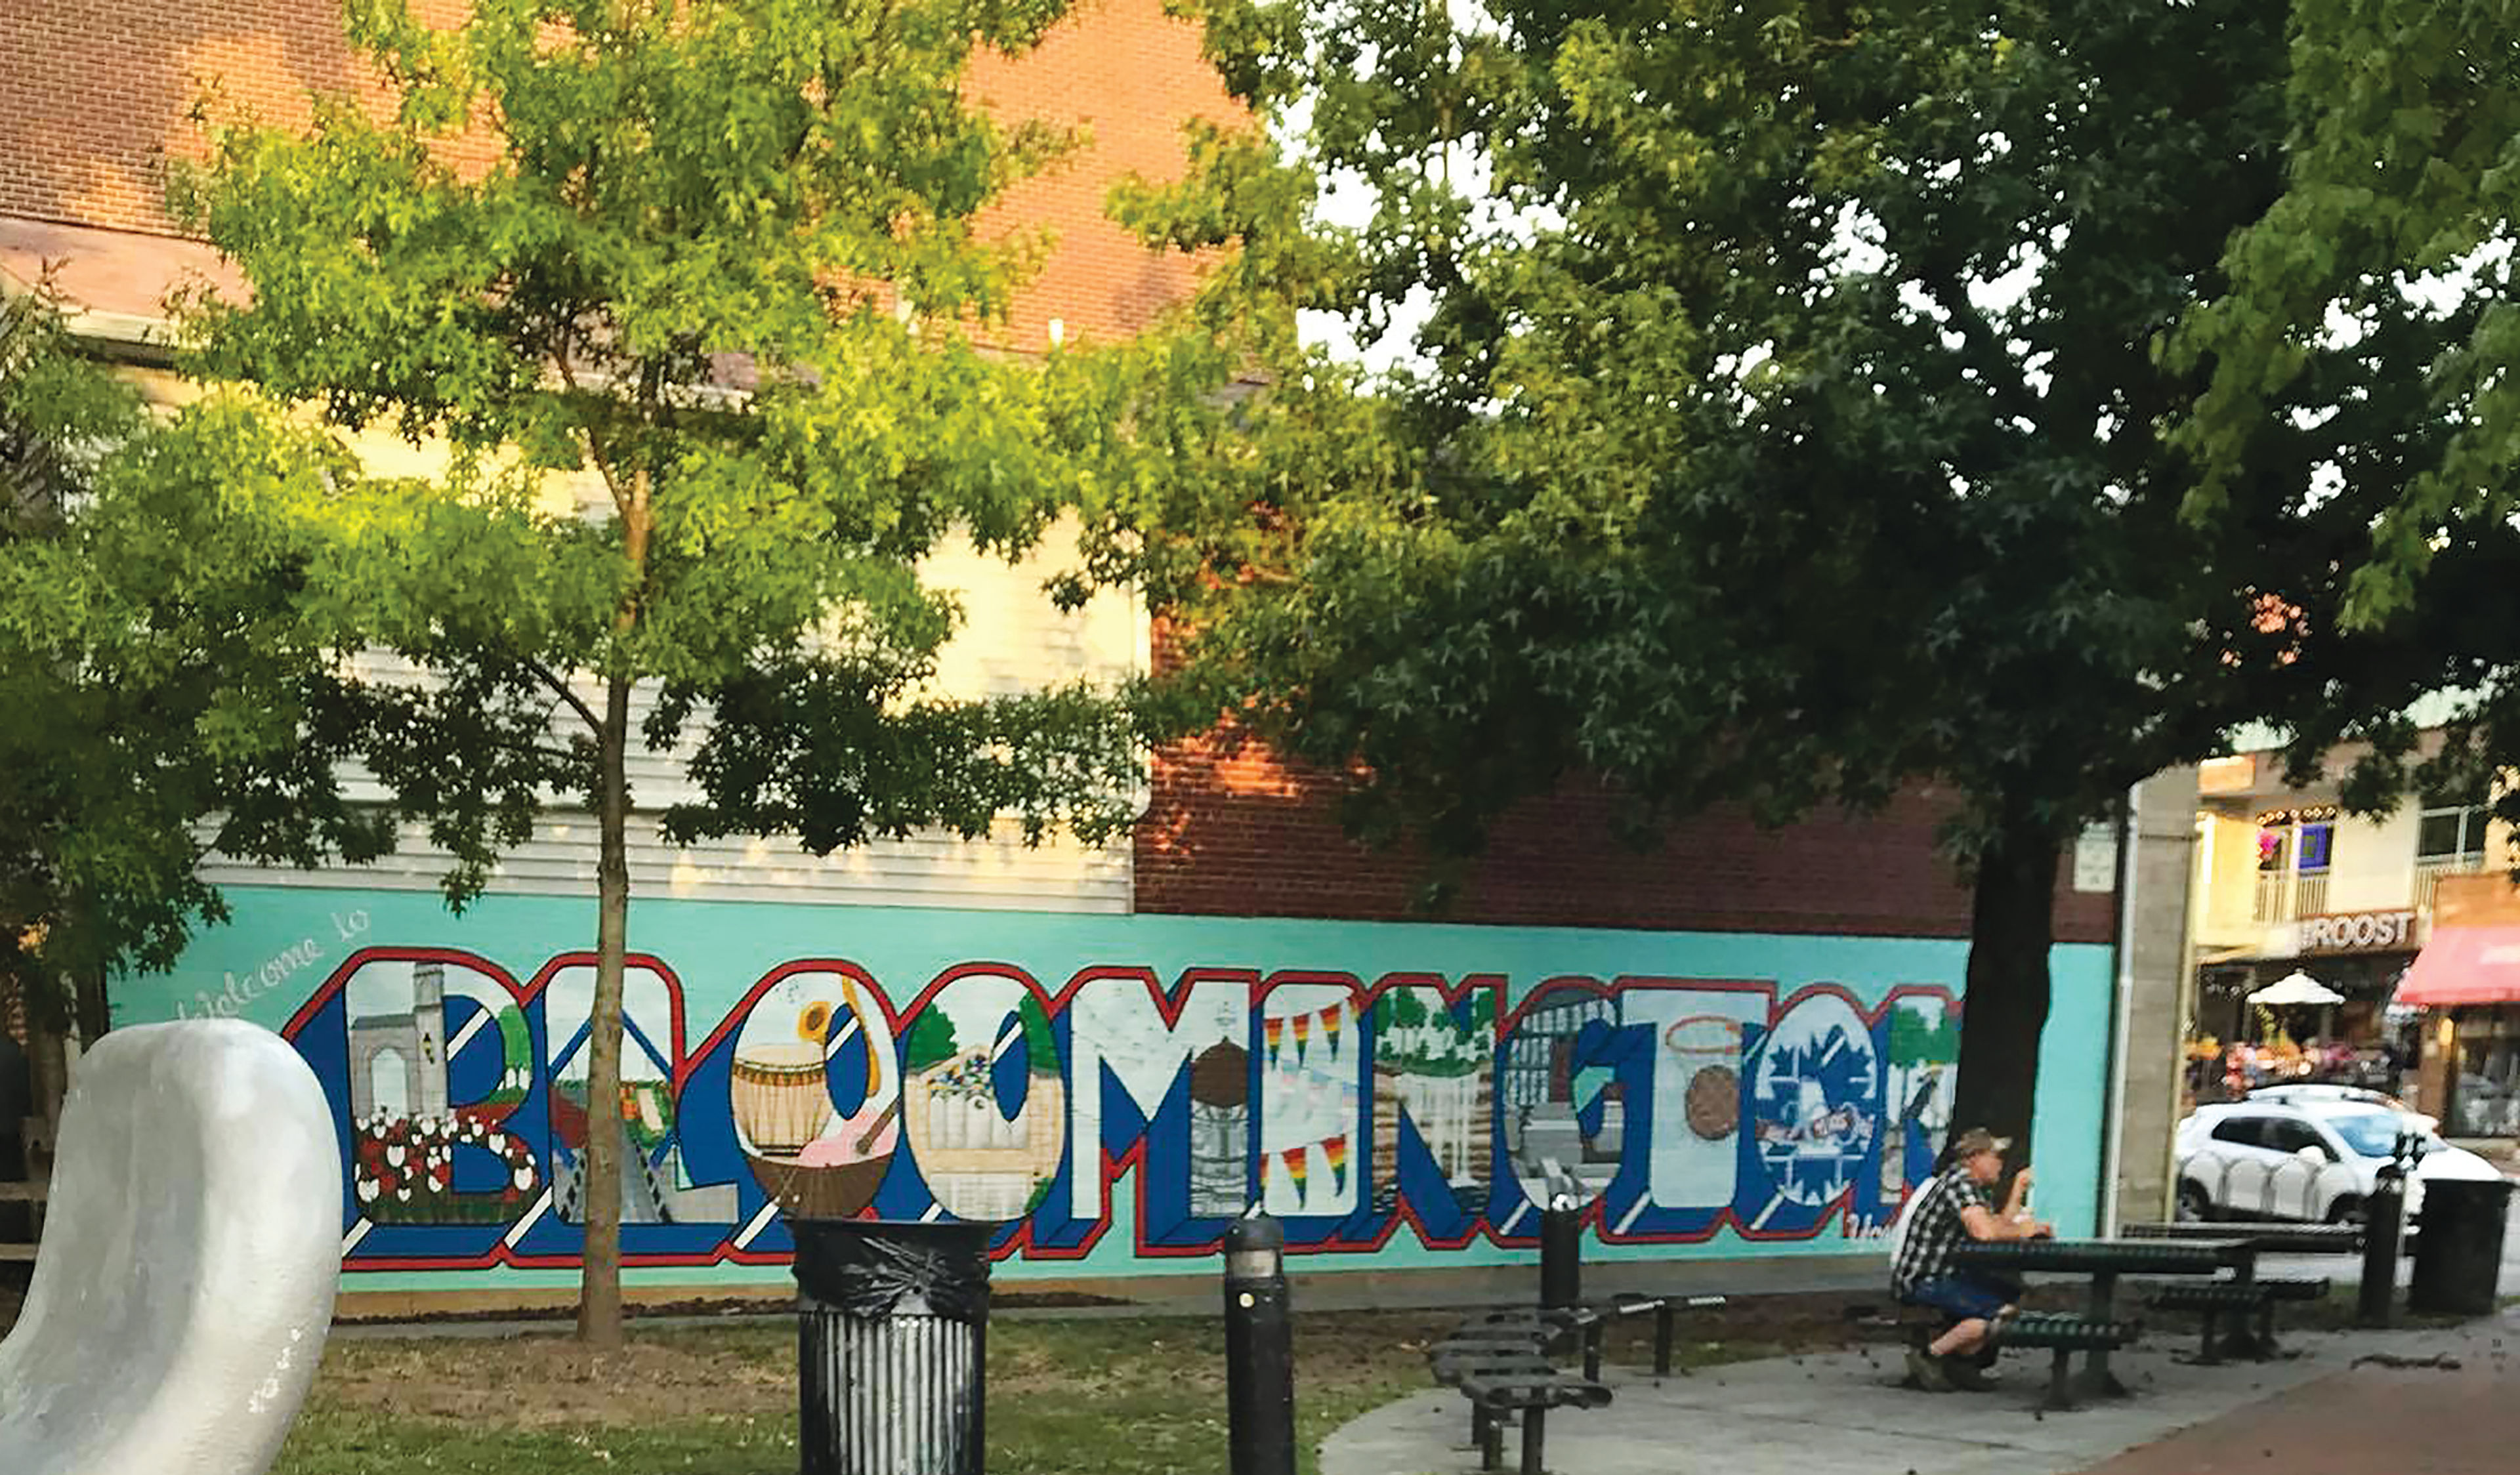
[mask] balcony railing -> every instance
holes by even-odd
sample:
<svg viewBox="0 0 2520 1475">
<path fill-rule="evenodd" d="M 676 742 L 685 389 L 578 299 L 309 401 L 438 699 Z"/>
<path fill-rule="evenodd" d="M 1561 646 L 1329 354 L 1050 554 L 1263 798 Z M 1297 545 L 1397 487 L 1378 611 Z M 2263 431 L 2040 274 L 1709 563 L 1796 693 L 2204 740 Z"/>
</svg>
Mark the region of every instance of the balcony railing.
<svg viewBox="0 0 2520 1475">
<path fill-rule="evenodd" d="M 2485 870 L 2485 854 L 2481 851 L 2466 854 L 2419 857 L 2415 863 L 2413 907 L 2428 916 L 2433 908 L 2439 881 L 2442 875 L 2475 873 Z"/>
<path fill-rule="evenodd" d="M 2328 872 L 2324 871 L 2260 873 L 2257 882 L 2253 917 L 2260 922 L 2283 922 L 2323 914 L 2327 907 Z"/>
</svg>

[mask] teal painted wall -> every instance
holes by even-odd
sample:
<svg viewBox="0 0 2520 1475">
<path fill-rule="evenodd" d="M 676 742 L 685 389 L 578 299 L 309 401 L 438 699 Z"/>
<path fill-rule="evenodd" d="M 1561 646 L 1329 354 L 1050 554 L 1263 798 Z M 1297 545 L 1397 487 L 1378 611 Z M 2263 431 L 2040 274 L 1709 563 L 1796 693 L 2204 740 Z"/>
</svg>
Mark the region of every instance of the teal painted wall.
<svg viewBox="0 0 2520 1475">
<path fill-rule="evenodd" d="M 1884 1227 L 1939 1140 L 1966 946 L 1959 941 L 820 907 L 647 899 L 633 903 L 624 1123 L 633 1143 L 624 1250 L 635 1280 L 683 1284 L 785 1279 L 784 1210 L 996 1220 L 1003 1276 L 1206 1273 L 1227 1220 L 1254 1201 L 1283 1219 L 1307 1269 L 1499 1264 L 1528 1257 L 1539 1201 L 1562 1192 L 1592 1204 L 1595 1259 L 1841 1252 Z M 232 924 L 206 932 L 171 975 L 121 981 L 113 997 L 117 1024 L 230 1013 L 286 1033 L 327 1085 L 344 1135 L 345 1286 L 393 1289 L 572 1284 L 593 904 L 494 895 L 457 918 L 427 893 L 236 887 Z M 2100 1153 L 2110 968 L 2106 948 L 2059 946 L 2035 1137 L 2039 1211 L 2069 1233 L 2092 1228 Z"/>
</svg>

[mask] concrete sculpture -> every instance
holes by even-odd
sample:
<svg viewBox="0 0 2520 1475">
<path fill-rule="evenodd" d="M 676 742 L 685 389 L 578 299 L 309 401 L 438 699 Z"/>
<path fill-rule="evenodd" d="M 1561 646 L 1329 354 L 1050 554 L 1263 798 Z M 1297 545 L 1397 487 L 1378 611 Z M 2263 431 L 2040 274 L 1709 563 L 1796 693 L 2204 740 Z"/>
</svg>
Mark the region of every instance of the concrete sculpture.
<svg viewBox="0 0 2520 1475">
<path fill-rule="evenodd" d="M 110 1035 L 80 1062 L 65 1108 L 46 1230 L 20 1323 L 0 1347 L 0 1468 L 21 1475 L 257 1475 L 268 1469 L 312 1380 L 330 1320 L 338 1273 L 342 1183 L 332 1104 L 300 1055 L 269 1031 L 237 1021 L 203 1021 L 129 1028 Z"/>
</svg>

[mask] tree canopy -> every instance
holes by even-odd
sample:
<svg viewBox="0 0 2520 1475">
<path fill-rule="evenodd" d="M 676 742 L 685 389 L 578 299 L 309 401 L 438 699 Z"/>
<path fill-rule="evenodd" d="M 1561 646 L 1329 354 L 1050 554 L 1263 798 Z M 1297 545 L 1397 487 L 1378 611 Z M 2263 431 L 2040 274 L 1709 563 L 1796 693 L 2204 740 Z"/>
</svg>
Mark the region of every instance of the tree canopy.
<svg viewBox="0 0 2520 1475">
<path fill-rule="evenodd" d="M 1611 782 L 1629 796 L 1636 830 L 1723 798 L 1776 820 L 1925 783 L 1959 798 L 1953 839 L 1977 887 L 1957 1118 L 2019 1134 L 2030 1118 L 2060 845 L 2149 773 L 2213 752 L 2228 725 L 2318 696 L 2319 673 L 2352 653 L 2336 623 L 2345 567 L 2439 437 L 2423 372 L 2472 319 L 2383 309 L 2355 340 L 2320 343 L 2269 403 L 2280 426 L 2251 439 L 2213 516 L 2185 516 L 2198 476 L 2171 432 L 2208 381 L 2156 350 L 2184 310 L 2221 290 L 2225 245 L 2281 196 L 2291 57 L 2282 11 L 2223 0 L 2177 6 L 1933 3 L 1869 9 L 1827 3 L 1405 7 L 1218 0 L 1204 11 L 1224 74 L 1273 126 L 1269 137 L 1216 137 L 1195 181 L 1136 201 L 1148 233 L 1181 244 L 1244 243 L 1202 310 L 1262 365 L 1270 383 L 1218 429 L 1206 477 L 1127 521 L 1192 673 L 1296 756 L 1364 773 L 1354 819 L 1470 852 L 1506 807 L 1559 782 Z M 1379 378 L 1299 333 L 1306 312 L 1398 355 Z"/>
<path fill-rule="evenodd" d="M 323 98 L 303 134 L 225 118 L 182 195 L 189 216 L 243 272 L 251 300 L 197 295 L 186 312 L 195 371 L 314 411 L 328 431 L 388 430 L 440 453 L 442 470 L 338 477 L 322 514 L 337 530 L 318 583 L 342 622 L 429 680 L 374 684 L 369 766 L 460 862 L 447 886 L 458 900 L 481 886 L 498 852 L 527 836 L 546 787 L 582 796 L 603 834 L 590 1098 L 617 1090 L 631 744 L 694 744 L 688 771 L 703 796 L 665 815 L 668 837 L 779 831 L 815 853 L 933 825 L 972 836 L 1013 814 L 1031 838 L 1059 824 L 1099 839 L 1126 823 L 1138 750 L 1126 703 L 1085 684 L 973 698 L 935 690 L 936 654 L 961 622 L 955 599 L 921 582 L 921 560 L 951 537 L 1011 558 L 1034 546 L 1063 511 L 1143 475 L 1148 447 L 1114 428 L 1144 378 L 1119 351 L 1009 352 L 997 330 L 1039 256 L 1038 233 L 983 224 L 1009 185 L 1059 160 L 1078 139 L 1047 123 L 1002 123 L 965 96 L 975 50 L 1028 50 L 1067 12 L 1061 0 L 693 0 L 649 4 L 477 0 L 454 29 L 424 24 L 401 0 L 352 0 L 349 37 L 386 81 L 387 105 Z M 585 1335 L 618 1340 L 616 1130 L 601 1112 L 587 1143 Z M 652 716 L 633 732 L 633 689 L 655 693 Z"/>
<path fill-rule="evenodd" d="M 329 461 L 310 438 L 236 400 L 213 396 L 162 418 L 150 414 L 137 391 L 72 341 L 57 303 L 43 291 L 0 296 L 0 970 L 40 1020 L 63 1021 L 75 990 L 82 1034 L 105 1030 L 103 982 L 110 972 L 171 967 L 195 926 L 224 917 L 222 902 L 199 872 L 210 856 L 312 866 L 329 857 L 369 860 L 385 844 L 390 825 L 347 802 L 337 767 L 364 719 L 354 693 L 335 675 L 345 638 L 302 602 L 308 547 L 265 514 L 291 484 L 319 477 Z M 214 464 L 232 472 L 217 485 L 202 470 Z"/>
<path fill-rule="evenodd" d="M 2368 740 L 2346 784 L 2347 803 L 2363 811 L 2388 809 L 2410 787 L 2439 797 L 2485 795 L 2498 771 L 2520 766 L 2520 634 L 2507 595 L 2520 574 L 2513 535 L 2514 478 L 2520 475 L 2520 296 L 2514 296 L 2512 250 L 2520 232 L 2520 10 L 2498 0 L 2301 0 L 2293 6 L 2282 194 L 2227 246 L 2224 284 L 2187 312 L 2167 342 L 2172 362 L 2211 377 L 2176 433 L 2202 468 L 2190 514 L 2216 517 L 2267 440 L 2290 434 L 2290 399 L 2335 350 L 2415 311 L 2438 314 L 2422 370 L 2435 426 L 2407 449 L 2402 492 L 2371 509 L 2366 543 L 2342 553 L 2352 579 L 2339 617 L 2356 630 L 2361 656 L 2330 675 L 2326 698 L 2291 715 L 2292 769 L 2306 776 L 2339 738 Z M 2413 714 L 2424 697 L 2430 711 L 2450 711 L 2445 742 L 2426 750 Z M 2504 821 L 2520 820 L 2520 791 L 2505 786 L 2497 806 Z"/>
</svg>

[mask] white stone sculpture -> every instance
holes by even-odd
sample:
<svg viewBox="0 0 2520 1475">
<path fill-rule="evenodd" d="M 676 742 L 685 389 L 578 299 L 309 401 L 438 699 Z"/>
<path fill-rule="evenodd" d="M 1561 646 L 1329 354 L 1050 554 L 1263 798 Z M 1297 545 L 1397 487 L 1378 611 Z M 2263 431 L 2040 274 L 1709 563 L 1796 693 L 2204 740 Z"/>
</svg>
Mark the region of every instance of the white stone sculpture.
<svg viewBox="0 0 2520 1475">
<path fill-rule="evenodd" d="M 45 1232 L 20 1321 L 0 1348 L 0 1471 L 21 1475 L 264 1475 L 312 1381 L 331 1319 L 338 1274 L 342 1187 L 333 1111 L 317 1079 L 294 1050 L 269 1031 L 238 1021 L 215 1020 L 135 1027 L 112 1033 L 81 1060 L 64 1111 Z"/>
</svg>

